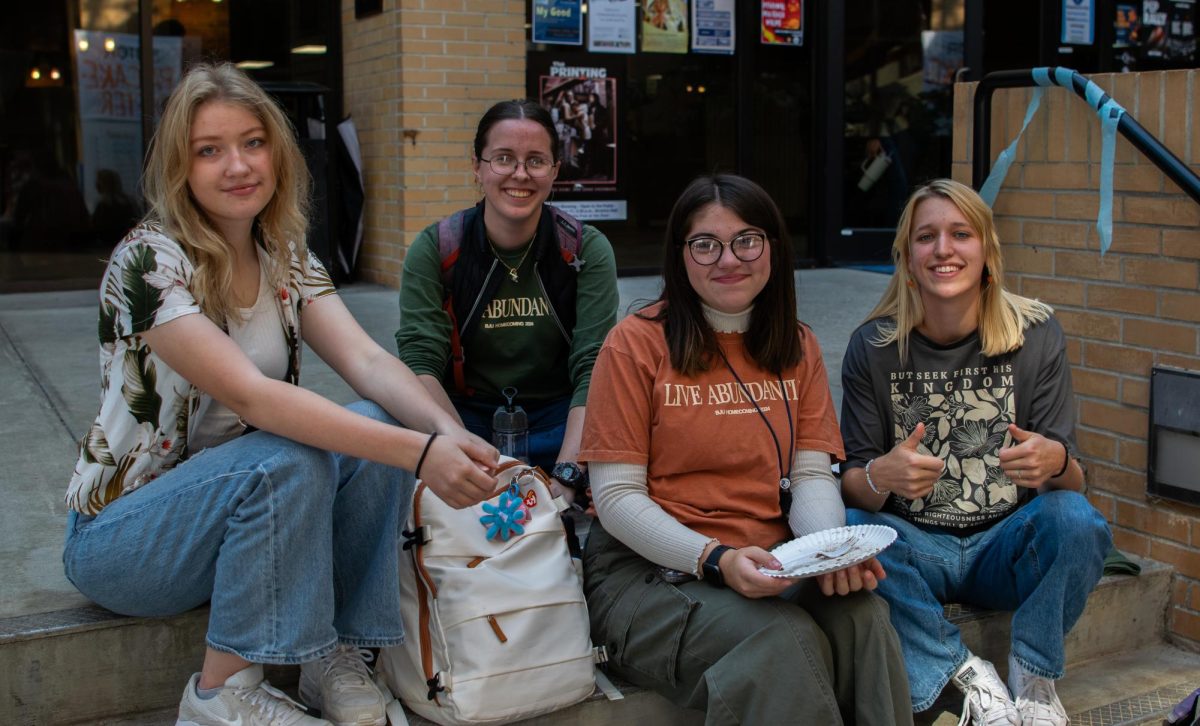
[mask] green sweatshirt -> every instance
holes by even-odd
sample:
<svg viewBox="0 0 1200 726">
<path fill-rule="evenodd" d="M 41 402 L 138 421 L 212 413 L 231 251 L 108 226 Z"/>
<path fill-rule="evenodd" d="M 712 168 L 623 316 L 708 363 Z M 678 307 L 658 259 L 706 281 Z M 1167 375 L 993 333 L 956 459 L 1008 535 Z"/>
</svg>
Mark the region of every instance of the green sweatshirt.
<svg viewBox="0 0 1200 726">
<path fill-rule="evenodd" d="M 503 277 L 494 299 L 486 301 L 482 318 L 469 339 L 464 340 L 466 383 L 482 401 L 502 402 L 501 389 L 515 385 L 520 402 L 542 403 L 570 395 L 572 407 L 585 405 L 594 362 L 606 335 L 616 321 L 619 301 L 614 254 L 607 238 L 595 228 L 585 224 L 579 257 L 585 262 L 577 277 L 576 322 L 569 345 L 559 330 L 548 300 L 542 293 L 532 258 L 521 259 L 525 249 L 505 254 L 492 273 Z M 452 375 L 447 375 L 451 322 L 444 309 L 436 223 L 423 230 L 411 245 L 404 260 L 400 296 L 401 323 L 395 335 L 400 358 L 417 374 L 439 377 L 448 393 L 457 396 Z M 519 264 L 517 283 L 511 281 L 507 268 Z"/>
</svg>

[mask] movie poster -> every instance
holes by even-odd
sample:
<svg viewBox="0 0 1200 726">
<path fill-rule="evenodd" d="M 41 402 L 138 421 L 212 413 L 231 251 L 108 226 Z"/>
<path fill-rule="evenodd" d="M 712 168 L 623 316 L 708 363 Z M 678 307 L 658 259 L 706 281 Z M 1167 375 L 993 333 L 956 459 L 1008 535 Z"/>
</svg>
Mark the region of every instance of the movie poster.
<svg viewBox="0 0 1200 726">
<path fill-rule="evenodd" d="M 774 44 L 799 46 L 803 44 L 803 7 L 802 0 L 761 0 L 761 43 L 769 45 Z"/>
<path fill-rule="evenodd" d="M 636 22 L 637 0 L 590 0 L 588 18 L 588 48 L 589 52 L 631 54 L 636 52 Z"/>
<path fill-rule="evenodd" d="M 1127 48 L 1132 44 L 1134 30 L 1138 23 L 1138 4 L 1131 2 L 1121 2 L 1116 5 L 1115 9 L 1114 32 L 1113 48 Z"/>
<path fill-rule="evenodd" d="M 733 54 L 735 49 L 735 7 L 734 0 L 692 0 L 693 22 L 692 50 L 699 53 L 722 54 Z"/>
<path fill-rule="evenodd" d="M 555 192 L 596 192 L 615 191 L 618 179 L 617 158 L 617 138 L 618 104 L 616 79 L 603 67 L 568 66 L 564 61 L 553 61 L 547 74 L 538 77 L 538 97 L 540 104 L 550 112 L 560 139 L 559 157 L 561 165 L 554 187 Z"/>
<path fill-rule="evenodd" d="M 582 0 L 533 0 L 532 11 L 532 35 L 534 43 L 545 44 L 583 45 L 583 23 Z"/>
<path fill-rule="evenodd" d="M 1143 0 L 1140 24 L 1133 31 L 1133 44 L 1139 46 L 1142 58 L 1154 61 L 1165 62 L 1169 65 L 1185 64 L 1193 60 L 1196 48 L 1195 29 L 1195 0 Z"/>
<path fill-rule="evenodd" d="M 643 4 L 642 23 L 642 52 L 687 53 L 689 40 L 686 0 L 640 0 Z"/>
</svg>

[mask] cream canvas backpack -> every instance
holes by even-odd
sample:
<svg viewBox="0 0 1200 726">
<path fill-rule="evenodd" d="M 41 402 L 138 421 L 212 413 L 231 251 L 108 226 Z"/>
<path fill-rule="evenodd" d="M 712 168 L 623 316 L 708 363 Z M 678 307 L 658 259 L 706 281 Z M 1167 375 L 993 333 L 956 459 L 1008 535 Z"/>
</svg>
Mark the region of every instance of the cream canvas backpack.
<svg viewBox="0 0 1200 726">
<path fill-rule="evenodd" d="M 594 690 L 594 660 L 580 571 L 570 555 L 560 515 L 563 502 L 552 500 L 543 471 L 505 457 L 499 472 L 500 489 L 491 499 L 460 511 L 447 505 L 422 483 L 417 484 L 406 528 L 401 568 L 402 614 L 406 636 L 405 645 L 380 650 L 379 668 L 385 683 L 413 712 L 441 724 L 502 724 L 547 713 L 586 699 Z"/>
</svg>

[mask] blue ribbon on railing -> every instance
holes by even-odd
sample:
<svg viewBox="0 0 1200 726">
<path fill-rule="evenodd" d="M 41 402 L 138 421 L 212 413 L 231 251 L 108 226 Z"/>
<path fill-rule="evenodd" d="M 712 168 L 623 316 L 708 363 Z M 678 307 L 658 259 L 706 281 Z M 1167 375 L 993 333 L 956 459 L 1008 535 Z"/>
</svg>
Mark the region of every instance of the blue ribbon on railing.
<svg viewBox="0 0 1200 726">
<path fill-rule="evenodd" d="M 1087 79 L 1085 89 L 1086 100 L 1096 111 L 1101 124 L 1102 139 L 1101 152 L 1100 201 L 1096 226 L 1099 237 L 1101 255 L 1105 254 L 1111 245 L 1112 229 L 1112 201 L 1116 132 L 1121 117 L 1126 110 L 1093 82 Z M 1014 158 L 1018 143 L 1039 107 L 1045 87 L 1053 85 L 1071 88 L 1076 71 L 1060 67 L 1032 69 L 1031 74 L 1036 86 L 1033 90 L 1021 129 L 1011 143 L 999 155 L 979 194 L 989 206 L 993 205 Z"/>
</svg>

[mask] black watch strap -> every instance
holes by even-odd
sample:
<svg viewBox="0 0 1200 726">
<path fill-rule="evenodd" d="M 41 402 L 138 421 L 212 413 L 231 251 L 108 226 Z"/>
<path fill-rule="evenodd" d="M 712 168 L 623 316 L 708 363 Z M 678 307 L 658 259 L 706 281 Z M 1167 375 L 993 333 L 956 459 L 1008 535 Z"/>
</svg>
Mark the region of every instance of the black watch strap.
<svg viewBox="0 0 1200 726">
<path fill-rule="evenodd" d="M 559 462 L 553 468 L 551 472 L 551 476 L 558 480 L 567 487 L 575 491 L 577 495 L 584 495 L 588 484 L 588 477 L 586 472 L 577 464 L 573 462 Z"/>
<path fill-rule="evenodd" d="M 723 553 L 734 548 L 726 545 L 717 545 L 710 553 L 702 565 L 702 573 L 704 581 L 715 587 L 725 587 L 725 582 L 719 567 L 719 561 Z"/>
</svg>

